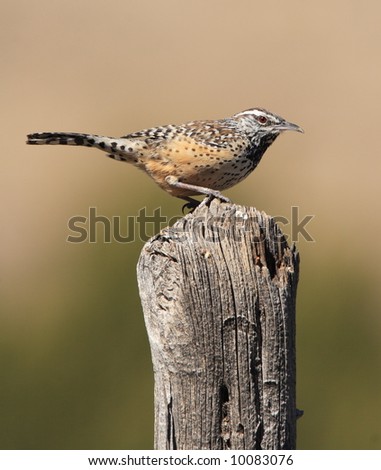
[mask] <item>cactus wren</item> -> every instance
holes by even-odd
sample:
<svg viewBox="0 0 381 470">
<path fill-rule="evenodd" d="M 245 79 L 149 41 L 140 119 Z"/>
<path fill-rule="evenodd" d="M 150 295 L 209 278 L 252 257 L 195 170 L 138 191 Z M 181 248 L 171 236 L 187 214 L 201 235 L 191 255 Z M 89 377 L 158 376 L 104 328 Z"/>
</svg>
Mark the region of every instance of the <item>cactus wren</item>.
<svg viewBox="0 0 381 470">
<path fill-rule="evenodd" d="M 168 125 L 138 131 L 119 138 L 105 137 L 91 134 L 51 132 L 36 133 L 28 135 L 27 144 L 56 144 L 95 147 L 108 153 L 108 156 L 116 160 L 131 163 L 147 172 L 160 187 L 172 195 L 193 203 L 197 202 L 189 197 L 202 194 L 229 202 L 229 199 L 222 195 L 219 191 L 232 187 L 243 179 L 256 168 L 266 150 L 281 132 L 288 130 L 304 132 L 299 126 L 261 108 L 252 108 L 224 119 L 193 121 L 179 125 Z"/>
</svg>

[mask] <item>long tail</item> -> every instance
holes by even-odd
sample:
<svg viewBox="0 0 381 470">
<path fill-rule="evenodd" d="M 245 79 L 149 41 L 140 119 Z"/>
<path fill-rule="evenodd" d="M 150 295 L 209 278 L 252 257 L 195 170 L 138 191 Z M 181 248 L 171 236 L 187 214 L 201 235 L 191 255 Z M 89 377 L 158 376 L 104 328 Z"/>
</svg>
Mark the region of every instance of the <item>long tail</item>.
<svg viewBox="0 0 381 470">
<path fill-rule="evenodd" d="M 91 134 L 75 133 L 68 133 L 56 132 L 52 133 L 48 132 L 43 132 L 41 133 L 35 133 L 27 135 L 27 144 L 34 145 L 42 145 L 46 144 L 57 145 L 68 145 L 81 146 L 94 147 L 113 154 L 119 151 L 121 146 L 127 141 L 121 142 L 121 139 L 101 136 Z"/>
</svg>

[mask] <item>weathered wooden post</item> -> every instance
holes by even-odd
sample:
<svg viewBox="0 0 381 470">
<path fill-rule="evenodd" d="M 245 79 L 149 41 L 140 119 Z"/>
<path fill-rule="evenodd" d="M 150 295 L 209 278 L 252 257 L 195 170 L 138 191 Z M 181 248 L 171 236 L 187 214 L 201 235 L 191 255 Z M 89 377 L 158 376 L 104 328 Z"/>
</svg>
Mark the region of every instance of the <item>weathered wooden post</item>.
<svg viewBox="0 0 381 470">
<path fill-rule="evenodd" d="M 216 199 L 208 206 L 198 208 L 147 242 L 142 251 L 138 265 L 138 282 L 151 349 L 155 379 L 155 449 L 295 449 L 296 440 L 295 365 L 295 307 L 299 260 L 297 249 L 289 247 L 283 234 L 271 217 L 253 208 L 221 203 Z"/>
</svg>

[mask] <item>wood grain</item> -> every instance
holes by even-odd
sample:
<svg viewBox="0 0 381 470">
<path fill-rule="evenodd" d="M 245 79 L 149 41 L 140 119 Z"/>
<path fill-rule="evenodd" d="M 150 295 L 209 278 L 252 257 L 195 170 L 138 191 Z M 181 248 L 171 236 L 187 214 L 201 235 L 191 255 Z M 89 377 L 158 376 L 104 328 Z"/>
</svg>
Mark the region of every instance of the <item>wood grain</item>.
<svg viewBox="0 0 381 470">
<path fill-rule="evenodd" d="M 295 360 L 295 307 L 299 260 L 295 247 L 289 247 L 284 236 L 271 217 L 253 208 L 221 203 L 215 199 L 209 206 L 200 207 L 154 237 L 143 248 L 138 265 L 138 282 L 152 355 L 155 379 L 155 449 L 294 449 L 296 445 Z"/>
</svg>

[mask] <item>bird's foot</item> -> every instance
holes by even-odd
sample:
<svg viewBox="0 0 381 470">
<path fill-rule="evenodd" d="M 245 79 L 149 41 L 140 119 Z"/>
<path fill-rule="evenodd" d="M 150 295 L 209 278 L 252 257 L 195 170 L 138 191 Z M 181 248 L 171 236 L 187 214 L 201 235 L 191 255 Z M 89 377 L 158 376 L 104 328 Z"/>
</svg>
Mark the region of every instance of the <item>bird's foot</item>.
<svg viewBox="0 0 381 470">
<path fill-rule="evenodd" d="M 185 210 L 186 210 L 190 211 L 187 213 L 192 213 L 201 203 L 201 202 L 195 199 L 186 197 L 182 197 L 182 199 L 187 201 L 187 203 L 182 206 L 182 212 L 184 216 L 185 214 Z"/>
<path fill-rule="evenodd" d="M 203 200 L 200 204 L 199 207 L 204 206 L 209 206 L 213 199 L 217 199 L 225 203 L 231 203 L 232 201 L 221 193 L 217 191 L 212 191 L 214 192 L 210 192 Z"/>
</svg>

